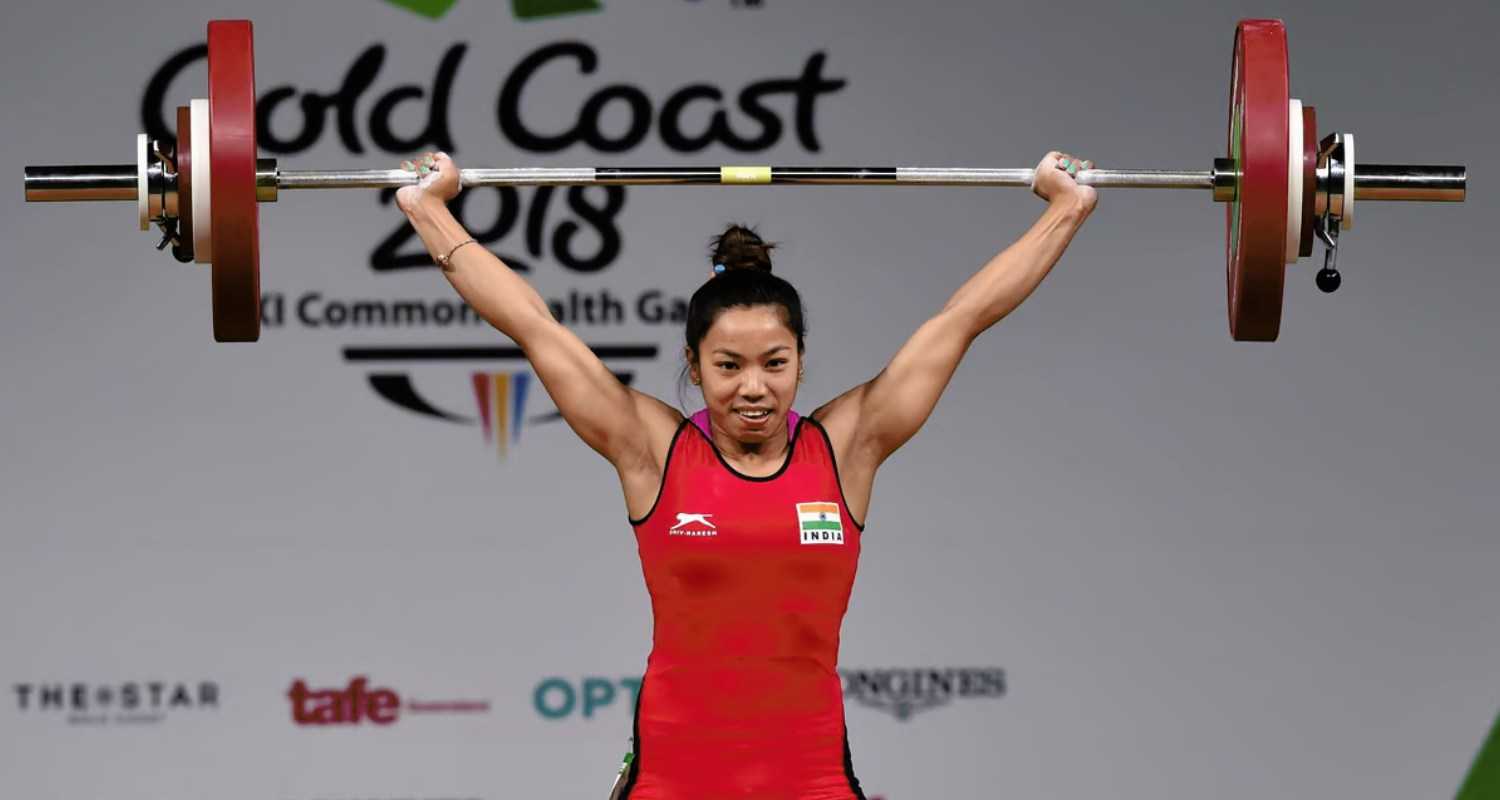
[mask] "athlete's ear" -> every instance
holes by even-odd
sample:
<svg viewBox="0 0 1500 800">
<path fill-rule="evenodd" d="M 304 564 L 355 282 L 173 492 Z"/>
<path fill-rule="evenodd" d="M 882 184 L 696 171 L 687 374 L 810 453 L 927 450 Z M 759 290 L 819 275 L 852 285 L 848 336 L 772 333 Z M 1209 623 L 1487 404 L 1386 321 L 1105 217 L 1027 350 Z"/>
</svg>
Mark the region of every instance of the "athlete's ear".
<svg viewBox="0 0 1500 800">
<path fill-rule="evenodd" d="M 688 369 L 690 380 L 693 385 L 701 385 L 701 376 L 699 373 L 698 365 L 694 359 L 691 349 L 685 346 L 683 351 L 684 357 L 688 365 Z"/>
</svg>

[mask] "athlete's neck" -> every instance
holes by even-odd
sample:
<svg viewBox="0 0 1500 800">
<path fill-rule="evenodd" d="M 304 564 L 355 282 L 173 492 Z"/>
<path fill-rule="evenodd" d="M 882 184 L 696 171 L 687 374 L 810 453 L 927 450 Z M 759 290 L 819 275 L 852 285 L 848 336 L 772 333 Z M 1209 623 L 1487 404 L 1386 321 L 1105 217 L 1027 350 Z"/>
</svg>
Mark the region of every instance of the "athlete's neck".
<svg viewBox="0 0 1500 800">
<path fill-rule="evenodd" d="M 692 416 L 692 420 L 712 441 L 722 457 L 739 471 L 752 475 L 773 472 L 783 464 L 790 448 L 791 434 L 797 419 L 796 413 L 790 411 L 780 419 L 778 427 L 765 440 L 741 441 L 714 422 L 705 408 Z"/>
<path fill-rule="evenodd" d="M 772 463 L 779 466 L 789 448 L 790 438 L 784 419 L 776 430 L 765 440 L 747 442 L 739 440 L 715 425 L 712 429 L 711 437 L 725 459 L 746 467 L 745 472 L 754 472 L 756 467 Z"/>
</svg>

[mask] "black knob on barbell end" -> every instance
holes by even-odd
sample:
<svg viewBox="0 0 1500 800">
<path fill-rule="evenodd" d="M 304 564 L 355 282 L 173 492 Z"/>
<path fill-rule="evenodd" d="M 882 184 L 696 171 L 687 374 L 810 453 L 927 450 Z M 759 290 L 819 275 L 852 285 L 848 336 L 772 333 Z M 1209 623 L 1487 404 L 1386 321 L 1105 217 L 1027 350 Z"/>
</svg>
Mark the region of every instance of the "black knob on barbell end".
<svg viewBox="0 0 1500 800">
<path fill-rule="evenodd" d="M 1337 270 L 1325 268 L 1319 271 L 1316 275 L 1316 283 L 1319 289 L 1325 293 L 1333 293 L 1341 286 L 1341 274 Z"/>
</svg>

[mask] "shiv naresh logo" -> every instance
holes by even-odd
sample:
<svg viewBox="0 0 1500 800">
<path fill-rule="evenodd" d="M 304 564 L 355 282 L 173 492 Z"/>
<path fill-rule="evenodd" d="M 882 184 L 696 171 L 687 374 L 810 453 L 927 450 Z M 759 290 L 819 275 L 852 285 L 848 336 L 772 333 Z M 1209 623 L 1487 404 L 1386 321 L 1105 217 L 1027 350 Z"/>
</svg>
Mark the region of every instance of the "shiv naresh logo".
<svg viewBox="0 0 1500 800">
<path fill-rule="evenodd" d="M 669 536 L 711 537 L 717 535 L 717 526 L 709 519 L 714 515 L 710 513 L 694 513 L 676 512 L 677 521 L 668 531 Z"/>
</svg>

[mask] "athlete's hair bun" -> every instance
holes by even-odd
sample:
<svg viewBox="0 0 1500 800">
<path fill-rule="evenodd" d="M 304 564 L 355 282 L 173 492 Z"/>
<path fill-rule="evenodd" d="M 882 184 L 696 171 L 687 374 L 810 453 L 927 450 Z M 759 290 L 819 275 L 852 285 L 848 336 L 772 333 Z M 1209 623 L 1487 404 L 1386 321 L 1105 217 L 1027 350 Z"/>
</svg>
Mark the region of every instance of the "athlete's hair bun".
<svg viewBox="0 0 1500 800">
<path fill-rule="evenodd" d="M 777 245 L 763 241 L 761 237 L 748 227 L 738 224 L 731 224 L 724 233 L 713 239 L 710 260 L 711 265 L 723 265 L 725 271 L 740 270 L 754 270 L 768 273 L 772 271 L 770 251 Z"/>
</svg>

